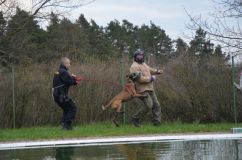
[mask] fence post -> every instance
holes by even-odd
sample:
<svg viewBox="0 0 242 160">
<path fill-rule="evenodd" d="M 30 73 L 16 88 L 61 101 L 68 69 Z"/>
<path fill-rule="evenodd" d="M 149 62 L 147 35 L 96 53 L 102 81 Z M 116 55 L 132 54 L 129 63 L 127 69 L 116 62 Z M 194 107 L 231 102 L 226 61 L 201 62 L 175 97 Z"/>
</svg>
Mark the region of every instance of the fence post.
<svg viewBox="0 0 242 160">
<path fill-rule="evenodd" d="M 236 106 L 236 92 L 234 84 L 235 82 L 235 72 L 234 61 L 234 57 L 236 56 L 232 55 L 232 82 L 233 96 L 233 103 L 234 117 L 234 121 L 236 125 L 237 123 L 237 112 L 236 109 L 237 111 Z"/>
<path fill-rule="evenodd" d="M 121 64 L 120 68 L 121 76 L 121 83 L 122 87 L 124 87 L 125 79 L 124 75 L 125 75 L 124 71 L 125 73 L 124 66 L 124 59 L 123 54 L 122 52 L 122 57 L 120 62 Z M 126 115 L 125 111 L 126 107 L 125 103 L 121 104 L 123 105 L 123 109 L 124 113 L 123 116 L 123 122 L 125 125 L 126 121 Z"/>
<path fill-rule="evenodd" d="M 15 103 L 15 75 L 14 66 L 13 65 L 11 66 L 12 72 L 12 105 L 13 109 L 12 107 L 13 111 L 13 114 L 12 112 L 13 116 L 13 128 L 15 128 L 15 123 L 16 125 L 15 120 L 16 122 L 15 117 L 15 112 L 16 108 Z"/>
</svg>

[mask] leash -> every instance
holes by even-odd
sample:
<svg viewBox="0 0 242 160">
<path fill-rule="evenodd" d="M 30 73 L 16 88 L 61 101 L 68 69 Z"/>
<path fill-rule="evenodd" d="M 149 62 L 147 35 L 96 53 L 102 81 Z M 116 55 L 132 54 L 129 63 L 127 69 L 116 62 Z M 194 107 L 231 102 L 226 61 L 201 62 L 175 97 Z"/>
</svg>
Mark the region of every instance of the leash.
<svg viewBox="0 0 242 160">
<path fill-rule="evenodd" d="M 77 81 L 81 81 L 92 82 L 90 81 L 96 82 L 100 82 L 109 84 L 111 87 L 111 85 L 117 88 L 119 88 L 123 86 L 121 85 L 117 82 L 116 82 L 105 80 L 90 79 L 82 77 L 75 77 L 79 80 Z M 58 86 L 51 89 L 52 100 L 53 99 L 54 101 L 54 95 L 53 97 L 54 91 L 55 89 L 60 88 L 65 86 L 65 84 L 62 84 Z"/>
<path fill-rule="evenodd" d="M 78 77 L 76 78 L 81 80 L 79 81 L 93 82 L 100 82 L 108 84 L 111 86 L 113 86 L 117 88 L 119 88 L 123 86 L 121 85 L 117 82 L 110 81 L 106 80 L 101 80 L 89 78 L 82 77 Z"/>
</svg>

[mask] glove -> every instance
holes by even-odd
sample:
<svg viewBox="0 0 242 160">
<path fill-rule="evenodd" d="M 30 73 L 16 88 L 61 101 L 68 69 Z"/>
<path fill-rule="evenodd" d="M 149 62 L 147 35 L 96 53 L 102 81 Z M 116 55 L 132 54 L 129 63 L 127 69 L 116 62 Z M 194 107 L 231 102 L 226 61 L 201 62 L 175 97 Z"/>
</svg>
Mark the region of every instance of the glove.
<svg viewBox="0 0 242 160">
<path fill-rule="evenodd" d="M 85 79 L 82 77 L 74 77 L 77 84 L 80 84 L 81 81 Z"/>
<path fill-rule="evenodd" d="M 74 77 L 76 81 L 81 81 L 85 79 L 82 77 Z"/>
<path fill-rule="evenodd" d="M 150 79 L 151 82 L 156 80 L 156 76 L 154 75 L 152 75 Z"/>
<path fill-rule="evenodd" d="M 163 69 L 157 69 L 156 73 L 158 74 L 162 74 L 164 72 Z"/>
</svg>

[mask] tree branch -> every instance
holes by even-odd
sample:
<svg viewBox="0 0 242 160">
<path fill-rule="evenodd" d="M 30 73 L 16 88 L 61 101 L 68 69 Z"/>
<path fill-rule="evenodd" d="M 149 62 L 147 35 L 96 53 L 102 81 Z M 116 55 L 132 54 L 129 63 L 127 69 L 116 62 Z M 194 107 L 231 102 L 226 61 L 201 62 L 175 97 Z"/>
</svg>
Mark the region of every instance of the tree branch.
<svg viewBox="0 0 242 160">
<path fill-rule="evenodd" d="M 0 6 L 6 2 L 8 0 L 0 0 Z"/>
<path fill-rule="evenodd" d="M 32 15 L 33 16 L 35 16 L 39 11 L 41 9 L 45 6 L 44 5 L 51 1 L 52 0 L 45 0 L 35 11 Z"/>
</svg>

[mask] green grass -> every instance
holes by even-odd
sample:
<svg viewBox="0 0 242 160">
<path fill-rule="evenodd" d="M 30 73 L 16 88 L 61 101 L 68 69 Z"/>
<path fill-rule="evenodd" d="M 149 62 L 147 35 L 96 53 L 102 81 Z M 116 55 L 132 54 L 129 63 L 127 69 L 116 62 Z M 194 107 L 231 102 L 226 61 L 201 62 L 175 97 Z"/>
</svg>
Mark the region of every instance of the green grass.
<svg viewBox="0 0 242 160">
<path fill-rule="evenodd" d="M 149 124 L 142 125 L 140 128 L 133 127 L 132 125 L 122 125 L 118 128 L 111 123 L 100 123 L 81 125 L 77 126 L 71 131 L 67 131 L 61 130 L 59 126 L 47 126 L 27 128 L 13 129 L 0 129 L 0 142 L 13 141 L 36 140 L 51 139 L 60 139 L 75 138 L 94 137 L 117 136 L 141 135 L 154 134 L 163 134 L 186 133 L 192 133 L 215 132 L 230 132 L 230 128 L 242 127 L 242 124 L 225 123 L 207 124 L 202 124 L 194 123 L 190 124 L 184 123 L 177 122 L 173 123 L 165 123 L 158 127 L 153 126 Z"/>
</svg>

